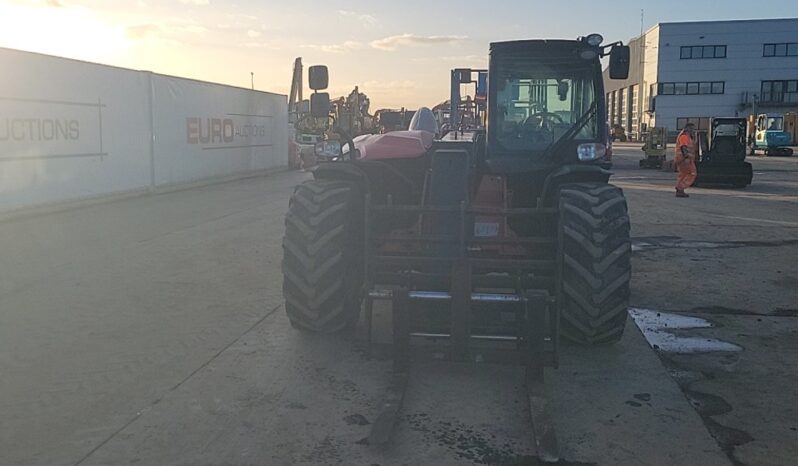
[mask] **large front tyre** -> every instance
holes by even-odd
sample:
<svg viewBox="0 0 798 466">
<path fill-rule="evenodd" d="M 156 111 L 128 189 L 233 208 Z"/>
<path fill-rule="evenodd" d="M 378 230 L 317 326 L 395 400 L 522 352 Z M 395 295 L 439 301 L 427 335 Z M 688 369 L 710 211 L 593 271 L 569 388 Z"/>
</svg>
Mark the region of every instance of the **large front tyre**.
<svg viewBox="0 0 798 466">
<path fill-rule="evenodd" d="M 362 197 L 351 183 L 334 180 L 312 180 L 299 185 L 291 198 L 285 221 L 286 230 L 283 240 L 283 290 L 286 312 L 293 326 L 301 330 L 322 333 L 333 333 L 356 324 L 360 311 L 363 264 L 361 249 L 363 229 L 362 220 Z"/>
<path fill-rule="evenodd" d="M 559 252 L 562 268 L 562 278 L 560 296 L 561 322 L 561 334 L 566 340 L 585 345 L 616 343 L 622 336 L 627 318 L 627 310 L 630 291 L 631 255 L 630 226 L 626 201 L 621 189 L 604 183 L 565 184 L 560 191 L 559 202 L 561 237 Z"/>
</svg>

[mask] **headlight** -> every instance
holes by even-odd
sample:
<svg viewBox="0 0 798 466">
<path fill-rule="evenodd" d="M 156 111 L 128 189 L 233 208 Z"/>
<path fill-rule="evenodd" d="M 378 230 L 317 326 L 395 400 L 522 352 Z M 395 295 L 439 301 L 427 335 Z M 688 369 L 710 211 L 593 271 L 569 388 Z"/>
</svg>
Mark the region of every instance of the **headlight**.
<svg viewBox="0 0 798 466">
<path fill-rule="evenodd" d="M 606 153 L 606 148 L 603 144 L 595 143 L 587 143 L 585 144 L 581 144 L 577 147 L 577 151 L 578 159 L 584 162 L 589 161 L 593 161 L 604 157 Z"/>
<path fill-rule="evenodd" d="M 332 159 L 341 156 L 341 144 L 339 141 L 331 140 L 324 140 L 316 143 L 314 148 L 315 156 L 322 158 L 328 158 Z"/>
<path fill-rule="evenodd" d="M 599 34 L 594 34 L 596 33 L 588 35 L 585 39 L 585 41 L 591 46 L 596 47 L 600 45 L 603 41 L 605 39 Z"/>
<path fill-rule="evenodd" d="M 584 59 L 585 60 L 591 60 L 597 57 L 598 53 L 594 50 L 590 49 L 585 49 L 579 52 L 580 58 Z"/>
</svg>

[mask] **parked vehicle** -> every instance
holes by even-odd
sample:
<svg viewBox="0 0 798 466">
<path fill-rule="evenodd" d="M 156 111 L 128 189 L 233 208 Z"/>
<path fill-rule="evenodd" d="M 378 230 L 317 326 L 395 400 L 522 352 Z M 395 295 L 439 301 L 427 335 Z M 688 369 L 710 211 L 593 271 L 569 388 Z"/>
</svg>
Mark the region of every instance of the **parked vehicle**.
<svg viewBox="0 0 798 466">
<path fill-rule="evenodd" d="M 794 143 L 792 134 L 785 130 L 785 121 L 784 114 L 778 113 L 770 113 L 766 114 L 761 114 L 757 116 L 752 138 L 750 155 L 755 155 L 757 150 L 761 150 L 767 156 L 792 156 L 793 152 L 790 146 Z"/>
<path fill-rule="evenodd" d="M 744 187 L 751 184 L 753 176 L 752 165 L 745 161 L 746 155 L 746 145 L 747 123 L 746 118 L 729 117 L 725 118 L 712 118 L 709 133 L 699 133 L 699 159 L 696 164 L 698 175 L 694 185 L 723 184 L 738 188 Z"/>
<path fill-rule="evenodd" d="M 667 128 L 663 127 L 650 127 L 645 142 L 642 148 L 645 154 L 646 158 L 639 161 L 639 167 L 644 168 L 661 169 L 666 159 L 667 149 Z"/>
</svg>

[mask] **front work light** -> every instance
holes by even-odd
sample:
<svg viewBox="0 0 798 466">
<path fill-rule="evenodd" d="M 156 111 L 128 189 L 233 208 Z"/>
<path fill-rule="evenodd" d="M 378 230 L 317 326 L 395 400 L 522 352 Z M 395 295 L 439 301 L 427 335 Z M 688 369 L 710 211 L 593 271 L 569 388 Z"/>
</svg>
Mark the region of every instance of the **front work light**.
<svg viewBox="0 0 798 466">
<path fill-rule="evenodd" d="M 594 34 L 596 33 L 588 35 L 585 39 L 586 43 L 591 46 L 596 47 L 600 45 L 603 42 L 604 38 L 599 34 Z"/>
<path fill-rule="evenodd" d="M 604 157 L 606 153 L 606 148 L 604 144 L 594 143 L 588 143 L 584 144 L 580 144 L 577 148 L 577 153 L 579 161 L 587 162 L 588 161 L 592 161 L 600 159 Z"/>
</svg>

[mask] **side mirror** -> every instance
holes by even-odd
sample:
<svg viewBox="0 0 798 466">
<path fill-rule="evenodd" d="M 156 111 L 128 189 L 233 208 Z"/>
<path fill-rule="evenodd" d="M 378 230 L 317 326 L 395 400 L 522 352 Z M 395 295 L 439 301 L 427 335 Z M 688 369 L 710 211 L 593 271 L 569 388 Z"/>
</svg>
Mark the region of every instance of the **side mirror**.
<svg viewBox="0 0 798 466">
<path fill-rule="evenodd" d="M 620 45 L 616 45 L 612 47 L 610 54 L 609 71 L 610 79 L 626 79 L 628 78 L 630 63 L 630 50 L 629 46 Z"/>
<path fill-rule="evenodd" d="M 325 90 L 328 86 L 328 70 L 326 66 L 322 65 L 317 65 L 309 67 L 308 72 L 309 82 L 309 86 L 313 91 L 320 90 Z"/>
<path fill-rule="evenodd" d="M 342 155 L 342 147 L 340 142 L 336 140 L 324 140 L 316 143 L 314 147 L 314 152 L 317 157 L 324 159 L 334 159 Z"/>
<path fill-rule="evenodd" d="M 567 98 L 569 87 L 568 83 L 564 81 L 562 81 L 558 83 L 558 91 L 557 89 L 559 100 L 564 102 Z"/>
<path fill-rule="evenodd" d="M 330 102 L 329 93 L 324 92 L 322 93 L 317 93 L 311 94 L 310 103 L 310 108 L 311 116 L 315 118 L 323 118 L 328 117 L 331 109 Z"/>
</svg>

